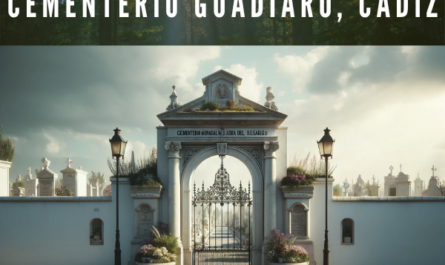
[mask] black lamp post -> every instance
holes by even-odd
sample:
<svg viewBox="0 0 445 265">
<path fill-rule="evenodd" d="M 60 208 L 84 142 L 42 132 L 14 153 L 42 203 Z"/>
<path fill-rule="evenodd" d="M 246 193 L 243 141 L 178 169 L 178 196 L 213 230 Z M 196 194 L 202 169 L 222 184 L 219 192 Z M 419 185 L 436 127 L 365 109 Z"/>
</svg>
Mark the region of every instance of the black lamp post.
<svg viewBox="0 0 445 265">
<path fill-rule="evenodd" d="M 326 181 L 325 208 L 325 238 L 323 254 L 323 265 L 329 265 L 329 255 L 328 230 L 328 157 L 332 157 L 332 152 L 334 140 L 332 138 L 329 133 L 330 130 L 327 127 L 324 131 L 325 133 L 321 140 L 317 142 L 318 144 L 319 149 L 321 157 L 325 157 L 326 169 Z"/>
<path fill-rule="evenodd" d="M 118 190 L 119 161 L 120 157 L 124 157 L 125 150 L 127 142 L 120 136 L 120 129 L 116 128 L 114 131 L 115 133 L 113 137 L 109 140 L 111 145 L 112 156 L 116 158 L 116 229 L 115 254 L 115 265 L 121 265 L 121 253 L 120 244 L 119 223 L 119 205 L 118 207 L 119 198 L 118 194 L 119 188 Z"/>
</svg>

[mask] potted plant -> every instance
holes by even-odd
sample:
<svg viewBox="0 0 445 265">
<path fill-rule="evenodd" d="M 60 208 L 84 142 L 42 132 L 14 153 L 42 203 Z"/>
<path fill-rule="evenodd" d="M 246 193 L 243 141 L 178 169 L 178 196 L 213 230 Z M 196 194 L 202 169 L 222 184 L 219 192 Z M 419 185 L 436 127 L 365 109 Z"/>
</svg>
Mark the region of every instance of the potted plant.
<svg viewBox="0 0 445 265">
<path fill-rule="evenodd" d="M 172 236 L 160 233 L 158 229 L 153 226 L 152 232 L 155 238 L 151 240 L 151 244 L 147 244 L 140 247 L 135 257 L 136 265 L 143 265 L 148 264 L 155 263 L 159 265 L 173 265 L 176 263 L 177 255 L 177 249 L 178 247 L 177 238 Z"/>
<path fill-rule="evenodd" d="M 296 238 L 291 235 L 286 235 L 278 230 L 274 228 L 270 239 L 267 244 L 268 251 L 267 258 L 270 264 L 304 265 L 309 265 L 309 256 L 306 250 L 299 246 L 293 245 Z"/>
<path fill-rule="evenodd" d="M 133 164 L 133 162 L 121 163 L 119 170 L 119 177 L 128 179 L 130 183 L 130 191 L 132 195 L 140 193 L 149 193 L 158 194 L 157 196 L 160 198 L 162 188 L 162 184 L 157 176 L 157 149 L 153 146 L 151 155 L 148 157 L 144 157 L 138 160 Z M 116 167 L 114 162 L 110 159 L 107 160 L 111 172 L 113 173 L 113 178 L 116 174 Z M 111 195 L 111 187 L 105 191 L 104 189 L 104 193 Z"/>
</svg>

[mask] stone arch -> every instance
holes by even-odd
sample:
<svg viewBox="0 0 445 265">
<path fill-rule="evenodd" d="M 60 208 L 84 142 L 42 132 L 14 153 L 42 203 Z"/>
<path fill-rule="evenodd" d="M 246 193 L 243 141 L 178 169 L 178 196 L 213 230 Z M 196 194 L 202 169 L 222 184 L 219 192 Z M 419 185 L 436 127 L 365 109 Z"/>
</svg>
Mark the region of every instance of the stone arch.
<svg viewBox="0 0 445 265">
<path fill-rule="evenodd" d="M 252 180 L 252 193 L 253 201 L 252 218 L 256 222 L 252 222 L 253 230 L 252 236 L 253 254 L 252 264 L 261 264 L 261 252 L 263 237 L 263 222 L 264 218 L 263 214 L 264 196 L 264 173 L 263 168 L 253 156 L 247 151 L 238 146 L 227 144 L 226 155 L 231 156 L 240 160 L 247 167 L 251 174 Z M 210 157 L 218 155 L 217 150 L 217 145 L 213 144 L 196 151 L 188 160 L 184 165 L 181 172 L 181 233 L 181 238 L 184 249 L 184 261 L 191 260 L 191 252 L 192 248 L 191 241 L 192 237 L 191 232 L 191 228 L 192 208 L 191 201 L 193 194 L 193 185 L 192 181 L 193 175 L 198 166 L 205 160 Z"/>
</svg>

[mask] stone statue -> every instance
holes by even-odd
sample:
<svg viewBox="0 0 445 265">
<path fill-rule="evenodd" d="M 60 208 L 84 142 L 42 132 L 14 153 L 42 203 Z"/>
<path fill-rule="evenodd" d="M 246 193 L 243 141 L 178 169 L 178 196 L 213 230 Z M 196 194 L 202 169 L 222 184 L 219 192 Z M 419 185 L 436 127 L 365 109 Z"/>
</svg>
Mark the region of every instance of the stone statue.
<svg viewBox="0 0 445 265">
<path fill-rule="evenodd" d="M 226 99 L 230 98 L 230 92 L 228 87 L 224 84 L 220 84 L 217 89 L 216 92 L 216 98 L 221 99 Z"/>
<path fill-rule="evenodd" d="M 348 182 L 347 183 L 347 179 L 346 178 L 343 184 L 344 194 L 344 196 L 348 196 L 348 190 L 350 186 Z"/>
<path fill-rule="evenodd" d="M 267 102 L 263 105 L 266 107 L 271 109 L 275 111 L 279 111 L 278 110 L 277 106 L 276 106 L 274 101 L 272 101 L 274 98 L 273 92 L 273 88 L 271 87 L 267 87 L 267 93 L 266 98 Z"/>
<path fill-rule="evenodd" d="M 170 95 L 171 103 L 167 106 L 166 110 L 169 111 L 174 109 L 180 106 L 180 105 L 177 101 L 178 96 L 177 95 L 175 91 L 175 86 L 172 86 L 173 90 L 172 94 Z"/>
</svg>

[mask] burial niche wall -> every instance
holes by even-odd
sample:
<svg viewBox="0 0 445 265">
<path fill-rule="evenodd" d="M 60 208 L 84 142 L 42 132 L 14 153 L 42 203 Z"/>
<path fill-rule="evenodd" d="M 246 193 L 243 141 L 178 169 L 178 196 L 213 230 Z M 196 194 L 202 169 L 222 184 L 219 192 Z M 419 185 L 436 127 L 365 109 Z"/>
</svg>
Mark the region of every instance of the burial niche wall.
<svg viewBox="0 0 445 265">
<path fill-rule="evenodd" d="M 299 203 L 295 204 L 294 204 L 290 211 L 290 233 L 298 238 L 307 239 L 308 237 L 308 209 L 304 204 Z"/>
<path fill-rule="evenodd" d="M 354 224 L 353 220 L 349 218 L 344 218 L 346 219 L 343 219 L 341 224 L 342 226 L 342 240 L 341 244 L 346 245 L 353 245 L 355 241 L 354 234 Z"/>
<path fill-rule="evenodd" d="M 98 218 L 94 218 L 96 219 L 91 220 L 90 225 L 90 245 L 103 245 L 103 238 L 104 224 L 102 220 Z"/>
</svg>

